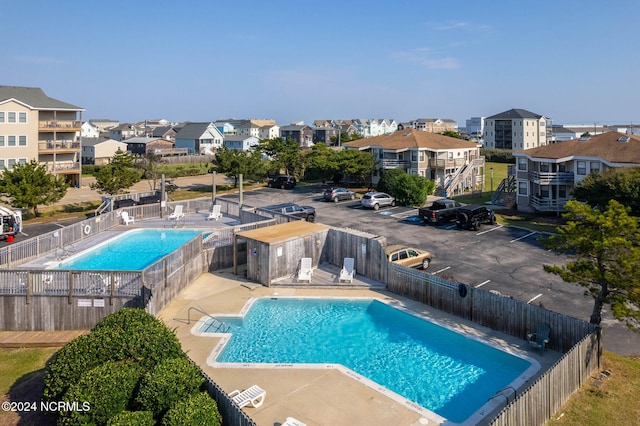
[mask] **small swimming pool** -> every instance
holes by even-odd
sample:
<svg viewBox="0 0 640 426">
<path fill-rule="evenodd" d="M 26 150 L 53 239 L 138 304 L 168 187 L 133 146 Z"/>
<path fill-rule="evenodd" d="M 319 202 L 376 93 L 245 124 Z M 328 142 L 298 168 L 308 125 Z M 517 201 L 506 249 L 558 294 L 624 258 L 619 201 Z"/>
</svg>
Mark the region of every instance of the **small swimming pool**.
<svg viewBox="0 0 640 426">
<path fill-rule="evenodd" d="M 78 270 L 126 270 L 131 271 L 142 270 L 173 251 L 203 232 L 205 230 L 183 229 L 133 229 L 99 244 L 91 249 L 70 257 L 51 269 Z"/>
<path fill-rule="evenodd" d="M 231 336 L 215 359 L 216 363 L 284 364 L 339 364 L 409 400 L 455 423 L 463 422 L 479 410 L 499 391 L 530 375 L 540 367 L 537 362 L 516 356 L 374 299 L 261 298 L 254 301 L 243 317 L 218 317 L 229 329 Z M 208 319 L 199 328 L 199 332 L 207 332 L 215 321 Z"/>
</svg>

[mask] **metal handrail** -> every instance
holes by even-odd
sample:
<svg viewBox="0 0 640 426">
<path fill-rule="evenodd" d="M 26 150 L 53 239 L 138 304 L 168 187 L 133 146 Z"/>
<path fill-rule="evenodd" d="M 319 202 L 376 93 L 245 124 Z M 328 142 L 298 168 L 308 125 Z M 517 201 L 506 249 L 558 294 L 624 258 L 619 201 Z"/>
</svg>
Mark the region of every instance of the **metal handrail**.
<svg viewBox="0 0 640 426">
<path fill-rule="evenodd" d="M 187 324 L 191 323 L 190 317 L 190 313 L 192 309 L 194 309 L 199 312 L 210 318 L 215 322 L 219 323 L 217 328 L 216 328 L 214 332 L 219 332 L 221 328 L 222 329 L 221 333 L 227 333 L 229 329 L 229 328 L 225 323 L 214 317 L 208 313 L 196 307 L 193 306 L 188 309 L 188 313 Z"/>
</svg>

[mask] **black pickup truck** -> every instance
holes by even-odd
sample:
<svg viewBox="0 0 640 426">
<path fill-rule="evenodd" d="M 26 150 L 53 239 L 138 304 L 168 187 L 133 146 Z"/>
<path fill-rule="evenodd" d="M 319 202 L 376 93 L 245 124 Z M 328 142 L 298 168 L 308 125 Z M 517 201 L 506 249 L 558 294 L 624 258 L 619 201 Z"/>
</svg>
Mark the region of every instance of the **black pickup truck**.
<svg viewBox="0 0 640 426">
<path fill-rule="evenodd" d="M 419 209 L 418 214 L 421 219 L 426 223 L 442 223 L 450 221 L 456 218 L 458 210 L 463 206 L 459 202 L 447 199 L 441 199 L 433 202 L 432 206 L 421 208 Z"/>
</svg>

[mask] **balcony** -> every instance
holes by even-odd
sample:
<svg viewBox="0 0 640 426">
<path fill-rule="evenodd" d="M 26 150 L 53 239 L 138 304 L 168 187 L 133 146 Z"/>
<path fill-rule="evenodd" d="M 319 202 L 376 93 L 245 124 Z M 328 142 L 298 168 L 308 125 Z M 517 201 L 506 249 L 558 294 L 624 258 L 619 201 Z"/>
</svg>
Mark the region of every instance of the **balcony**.
<svg viewBox="0 0 640 426">
<path fill-rule="evenodd" d="M 529 179 L 535 183 L 541 185 L 573 185 L 575 180 L 573 172 L 544 172 L 534 171 L 529 174 Z"/>
<path fill-rule="evenodd" d="M 390 159 L 383 159 L 379 161 L 382 163 L 382 167 L 385 169 L 405 168 L 409 167 L 410 163 L 410 162 L 406 160 Z"/>
<path fill-rule="evenodd" d="M 78 141 L 71 141 L 59 140 L 55 141 L 47 141 L 46 142 L 40 141 L 38 144 L 38 149 L 40 153 L 46 153 L 67 152 L 74 152 L 79 151 L 81 147 L 81 143 Z"/>
<path fill-rule="evenodd" d="M 47 172 L 56 174 L 78 173 L 81 167 L 80 163 L 74 162 L 57 162 L 55 163 L 47 163 L 46 168 Z"/>
<path fill-rule="evenodd" d="M 73 132 L 80 131 L 82 123 L 81 121 L 73 120 L 48 120 L 44 121 L 39 121 L 38 125 L 39 131 L 64 132 Z"/>
<path fill-rule="evenodd" d="M 467 159 L 463 158 L 453 159 L 435 159 L 431 158 L 433 159 L 429 159 L 429 168 L 433 169 L 437 169 L 458 168 L 463 166 L 467 163 Z"/>
<path fill-rule="evenodd" d="M 545 198 L 537 196 L 531 196 L 530 199 L 530 206 L 536 210 L 542 212 L 557 212 L 566 210 L 564 207 L 567 201 L 571 200 L 571 198 L 563 198 L 555 199 Z"/>
</svg>

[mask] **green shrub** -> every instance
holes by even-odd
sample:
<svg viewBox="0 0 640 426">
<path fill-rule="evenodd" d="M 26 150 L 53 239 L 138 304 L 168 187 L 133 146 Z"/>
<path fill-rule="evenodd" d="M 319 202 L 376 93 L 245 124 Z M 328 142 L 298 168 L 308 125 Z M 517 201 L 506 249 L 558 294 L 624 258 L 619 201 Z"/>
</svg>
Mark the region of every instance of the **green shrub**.
<svg viewBox="0 0 640 426">
<path fill-rule="evenodd" d="M 156 423 L 152 413 L 148 411 L 123 411 L 113 417 L 111 417 L 107 423 L 107 426 L 154 426 Z"/>
<path fill-rule="evenodd" d="M 46 401 L 58 401 L 71 385 L 79 379 L 82 373 L 95 367 L 110 359 L 118 358 L 118 353 L 114 351 L 113 339 L 119 339 L 118 333 L 109 333 L 108 329 L 103 334 L 91 333 L 77 337 L 63 347 L 47 361 L 44 379 L 43 397 Z"/>
<path fill-rule="evenodd" d="M 162 419 L 161 425 L 166 426 L 181 426 L 185 425 L 198 426 L 221 426 L 222 418 L 218 410 L 216 402 L 205 392 L 201 392 L 190 396 L 187 398 L 178 402 L 171 408 L 167 412 Z"/>
<path fill-rule="evenodd" d="M 114 361 L 131 360 L 139 364 L 147 370 L 155 366 L 159 362 L 170 358 L 185 357 L 176 335 L 156 318 L 142 310 L 125 308 L 106 317 L 97 324 L 89 334 L 78 337 L 58 351 L 47 364 L 43 394 L 45 399 L 52 401 L 59 400 L 72 383 L 78 380 L 82 372 L 97 366 L 108 360 Z"/>
<path fill-rule="evenodd" d="M 418 175 L 408 174 L 403 169 L 391 169 L 384 173 L 379 182 L 377 188 L 379 191 L 386 192 L 395 197 L 398 204 L 410 206 L 421 206 L 425 204 L 428 195 L 432 194 L 435 188 L 435 182 Z"/>
<path fill-rule="evenodd" d="M 119 362 L 107 361 L 99 366 L 84 373 L 77 382 L 70 386 L 61 400 L 69 403 L 78 402 L 88 402 L 91 408 L 86 411 L 80 410 L 61 410 L 58 424 L 65 425 L 72 425 L 93 423 L 98 424 L 105 424 L 110 418 L 127 409 L 129 406 L 138 383 L 144 371 L 141 367 L 132 362 L 126 361 Z"/>
<path fill-rule="evenodd" d="M 480 155 L 485 157 L 485 162 L 506 163 L 511 164 L 515 164 L 515 160 L 512 150 L 504 149 L 482 148 L 481 149 Z"/>
<path fill-rule="evenodd" d="M 157 417 L 162 417 L 162 414 L 176 403 L 187 398 L 190 395 L 196 393 L 204 382 L 204 378 L 199 369 L 190 362 L 185 356 L 181 358 L 168 359 L 161 362 L 143 376 L 136 398 L 136 401 L 141 409 L 151 411 Z"/>
</svg>

